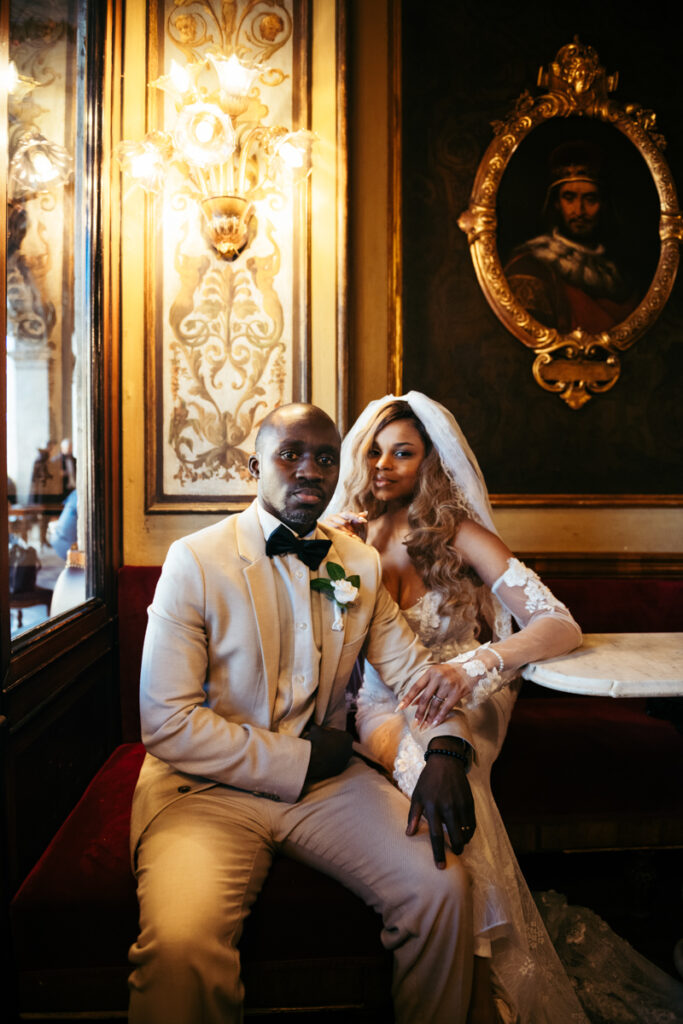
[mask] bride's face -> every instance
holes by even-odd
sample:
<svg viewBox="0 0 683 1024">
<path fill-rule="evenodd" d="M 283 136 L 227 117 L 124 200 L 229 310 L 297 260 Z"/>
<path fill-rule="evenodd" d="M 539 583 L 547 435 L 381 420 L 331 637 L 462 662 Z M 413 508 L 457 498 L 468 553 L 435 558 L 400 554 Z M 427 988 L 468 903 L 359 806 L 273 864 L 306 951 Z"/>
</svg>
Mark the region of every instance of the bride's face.
<svg viewBox="0 0 683 1024">
<path fill-rule="evenodd" d="M 374 497 L 384 502 L 405 502 L 410 500 L 414 492 L 420 466 L 425 456 L 425 445 L 415 425 L 409 420 L 395 420 L 378 432 L 368 453 L 368 460 L 371 471 L 371 488 Z"/>
</svg>

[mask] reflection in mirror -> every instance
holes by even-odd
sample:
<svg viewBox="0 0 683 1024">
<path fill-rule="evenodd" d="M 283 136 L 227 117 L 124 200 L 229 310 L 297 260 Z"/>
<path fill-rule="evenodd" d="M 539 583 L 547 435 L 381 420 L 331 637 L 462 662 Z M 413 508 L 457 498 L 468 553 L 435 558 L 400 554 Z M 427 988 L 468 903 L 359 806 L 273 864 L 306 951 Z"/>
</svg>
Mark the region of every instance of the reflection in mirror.
<svg viewBox="0 0 683 1024">
<path fill-rule="evenodd" d="M 86 600 L 85 550 L 87 495 L 83 477 L 87 387 L 85 374 L 88 340 L 82 317 L 75 316 L 75 299 L 83 290 L 83 266 L 77 234 L 82 190 L 82 161 L 78 155 L 82 142 L 83 108 L 83 0 L 18 0 L 10 5 L 10 62 L 7 76 L 9 135 L 7 271 L 7 446 L 11 631 L 12 637 Z"/>
</svg>

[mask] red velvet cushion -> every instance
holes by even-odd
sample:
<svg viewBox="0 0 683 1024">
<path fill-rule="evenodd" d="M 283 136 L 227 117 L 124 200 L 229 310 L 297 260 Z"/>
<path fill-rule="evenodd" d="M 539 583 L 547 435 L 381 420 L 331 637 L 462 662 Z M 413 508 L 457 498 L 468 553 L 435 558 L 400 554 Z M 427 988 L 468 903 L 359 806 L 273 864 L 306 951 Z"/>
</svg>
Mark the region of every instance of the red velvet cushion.
<svg viewBox="0 0 683 1024">
<path fill-rule="evenodd" d="M 285 857 L 277 857 L 274 861 L 261 893 L 247 922 L 240 946 L 244 960 L 288 959 L 369 956 L 385 959 L 380 941 L 381 917 L 339 883 L 318 871 Z M 302 899 L 306 909 L 302 913 Z"/>
<path fill-rule="evenodd" d="M 556 694 L 553 699 L 525 699 L 518 702 L 514 710 L 505 744 L 492 773 L 494 792 L 505 822 L 532 820 L 541 816 L 564 815 L 569 818 L 600 814 L 614 817 L 622 815 L 635 819 L 647 817 L 683 820 L 683 738 L 670 722 L 648 716 L 641 701 L 593 697 L 563 697 Z"/>
<path fill-rule="evenodd" d="M 12 900 L 12 919 L 16 959 L 19 969 L 27 969 L 116 965 L 126 969 L 126 952 L 137 934 L 138 912 L 135 885 L 129 862 L 129 819 L 133 792 L 144 756 L 143 744 L 125 744 L 116 749 L 101 769 Z M 317 958 L 370 956 L 385 959 L 379 940 L 381 918 L 339 884 L 306 866 L 277 857 L 245 930 L 241 946 L 246 960 Z M 306 903 L 306 914 L 297 913 L 303 893 Z"/>
<path fill-rule="evenodd" d="M 627 577 L 572 579 L 546 577 L 545 581 L 555 595 L 567 605 L 583 630 L 590 633 L 613 632 L 683 632 L 683 579 L 655 578 L 631 578 Z"/>
<path fill-rule="evenodd" d="M 159 566 L 124 566 L 118 572 L 119 657 L 121 688 L 120 696 L 122 720 L 122 736 L 125 741 L 140 740 L 139 705 L 139 685 L 142 651 L 147 622 L 147 608 L 151 604 L 161 570 Z"/>
<path fill-rule="evenodd" d="M 13 899 L 11 909 L 16 962 L 21 967 L 111 964 L 120 962 L 136 933 L 138 916 L 134 881 L 129 862 L 129 821 L 132 796 L 144 755 L 143 744 L 126 744 L 117 748 L 97 774 Z"/>
</svg>

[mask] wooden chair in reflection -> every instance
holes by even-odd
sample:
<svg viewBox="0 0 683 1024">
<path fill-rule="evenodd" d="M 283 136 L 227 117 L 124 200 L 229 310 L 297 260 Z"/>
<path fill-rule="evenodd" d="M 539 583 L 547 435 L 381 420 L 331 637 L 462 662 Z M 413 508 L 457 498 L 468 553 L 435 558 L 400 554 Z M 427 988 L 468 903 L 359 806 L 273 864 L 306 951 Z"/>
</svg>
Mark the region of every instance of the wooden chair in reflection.
<svg viewBox="0 0 683 1024">
<path fill-rule="evenodd" d="M 16 629 L 20 631 L 23 627 L 23 610 L 30 607 L 39 606 L 45 606 L 46 610 L 46 618 L 49 614 L 53 593 L 51 589 L 35 586 L 34 588 L 25 591 L 21 591 L 10 594 L 10 609 L 16 612 Z"/>
</svg>

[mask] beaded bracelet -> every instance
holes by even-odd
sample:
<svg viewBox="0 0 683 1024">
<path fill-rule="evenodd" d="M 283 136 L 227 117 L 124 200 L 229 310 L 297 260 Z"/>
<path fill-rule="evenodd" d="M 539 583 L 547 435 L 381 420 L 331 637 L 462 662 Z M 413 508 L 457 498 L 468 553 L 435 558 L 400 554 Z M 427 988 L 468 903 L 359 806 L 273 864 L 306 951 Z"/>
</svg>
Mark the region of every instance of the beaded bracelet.
<svg viewBox="0 0 683 1024">
<path fill-rule="evenodd" d="M 433 748 L 425 750 L 424 759 L 426 763 L 430 756 L 434 754 L 453 757 L 461 761 L 465 766 L 465 771 L 468 775 L 471 765 L 471 758 L 466 754 L 453 750 L 441 748 Z"/>
<path fill-rule="evenodd" d="M 484 650 L 488 650 L 497 658 L 499 663 L 498 669 L 501 673 L 505 667 L 504 660 L 500 653 L 495 649 L 491 645 L 491 641 L 488 642 L 480 646 L 476 652 L 476 654 Z"/>
</svg>

